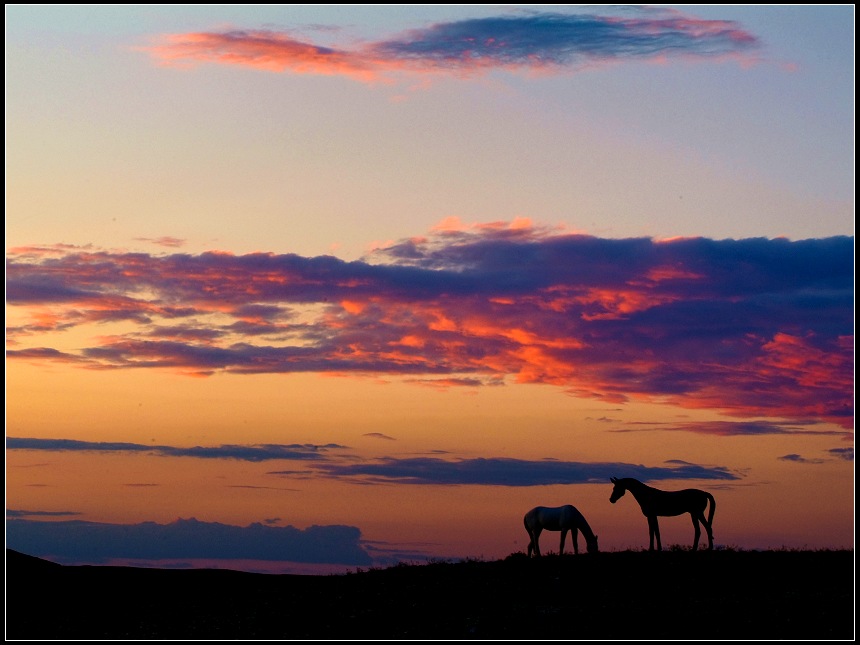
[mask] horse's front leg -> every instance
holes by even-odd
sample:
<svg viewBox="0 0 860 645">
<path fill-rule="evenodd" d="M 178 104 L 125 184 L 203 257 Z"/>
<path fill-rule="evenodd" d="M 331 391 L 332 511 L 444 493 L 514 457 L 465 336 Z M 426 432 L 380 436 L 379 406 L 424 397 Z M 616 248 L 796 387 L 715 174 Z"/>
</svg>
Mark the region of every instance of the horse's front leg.
<svg viewBox="0 0 860 645">
<path fill-rule="evenodd" d="M 568 531 L 567 529 L 562 529 L 561 532 L 560 540 L 559 555 L 562 555 L 564 550 L 564 546 L 566 538 Z"/>
<path fill-rule="evenodd" d="M 656 540 L 657 550 L 661 552 L 662 548 L 660 537 L 658 520 L 656 515 L 654 516 L 648 516 L 649 534 L 649 551 L 654 551 L 655 538 Z"/>
<path fill-rule="evenodd" d="M 574 554 L 578 554 L 578 534 L 579 532 L 577 528 L 571 528 L 571 537 L 573 544 Z"/>
</svg>

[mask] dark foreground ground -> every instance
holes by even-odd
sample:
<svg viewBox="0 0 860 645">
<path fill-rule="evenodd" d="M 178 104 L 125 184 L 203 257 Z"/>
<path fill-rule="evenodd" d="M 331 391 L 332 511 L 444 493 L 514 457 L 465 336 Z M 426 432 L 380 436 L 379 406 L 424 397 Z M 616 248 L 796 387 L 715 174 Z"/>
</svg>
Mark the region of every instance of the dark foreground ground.
<svg viewBox="0 0 860 645">
<path fill-rule="evenodd" d="M 591 555 L 549 555 L 531 561 L 519 553 L 502 560 L 405 565 L 330 576 L 264 575 L 221 570 L 179 570 L 59 565 L 6 550 L 6 640 L 173 640 L 340 639 L 363 640 L 421 639 L 708 640 L 855 640 L 854 551 L 713 551 L 616 552 Z"/>
</svg>

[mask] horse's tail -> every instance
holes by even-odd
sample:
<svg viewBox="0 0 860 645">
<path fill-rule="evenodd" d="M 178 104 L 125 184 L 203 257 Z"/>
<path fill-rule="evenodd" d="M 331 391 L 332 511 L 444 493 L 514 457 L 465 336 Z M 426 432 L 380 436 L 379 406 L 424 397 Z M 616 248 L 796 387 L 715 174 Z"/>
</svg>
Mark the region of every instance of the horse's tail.
<svg viewBox="0 0 860 645">
<path fill-rule="evenodd" d="M 711 527 L 715 511 L 715 500 L 714 496 L 710 493 L 706 492 L 706 496 L 710 504 L 710 508 L 708 516 L 708 526 Z"/>
</svg>

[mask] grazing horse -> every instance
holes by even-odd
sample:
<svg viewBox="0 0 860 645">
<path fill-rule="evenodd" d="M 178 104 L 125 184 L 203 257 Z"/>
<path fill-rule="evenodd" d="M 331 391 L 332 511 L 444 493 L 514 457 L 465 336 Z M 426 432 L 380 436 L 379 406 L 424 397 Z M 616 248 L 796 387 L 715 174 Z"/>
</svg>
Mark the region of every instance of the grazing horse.
<svg viewBox="0 0 860 645">
<path fill-rule="evenodd" d="M 585 518 L 578 509 L 571 505 L 566 505 L 552 508 L 540 506 L 533 508 L 524 515 L 524 524 L 530 539 L 527 552 L 528 557 L 534 556 L 541 556 L 539 545 L 539 536 L 543 530 L 561 531 L 559 555 L 563 554 L 565 541 L 568 531 L 572 532 L 572 538 L 574 553 L 578 554 L 578 534 L 581 530 L 586 541 L 588 553 L 598 553 L 597 537 L 593 532 Z"/>
<path fill-rule="evenodd" d="M 689 513 L 693 522 L 695 533 L 693 551 L 697 550 L 701 532 L 699 525 L 700 523 L 705 527 L 708 538 L 708 549 L 713 550 L 712 522 L 715 510 L 715 499 L 709 492 L 697 489 L 686 489 L 678 491 L 665 491 L 648 486 L 635 479 L 610 477 L 610 481 L 615 485 L 609 500 L 613 504 L 629 490 L 639 504 L 643 514 L 648 520 L 650 544 L 649 550 L 653 551 L 656 536 L 657 550 L 662 550 L 657 516 L 676 516 Z M 709 514 L 706 520 L 704 512 L 710 502 Z"/>
</svg>

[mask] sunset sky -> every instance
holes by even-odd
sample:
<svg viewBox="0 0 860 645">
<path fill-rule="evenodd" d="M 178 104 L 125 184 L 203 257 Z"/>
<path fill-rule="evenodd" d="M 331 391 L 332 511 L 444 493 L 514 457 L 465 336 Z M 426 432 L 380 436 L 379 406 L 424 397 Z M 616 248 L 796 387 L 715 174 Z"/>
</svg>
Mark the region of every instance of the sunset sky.
<svg viewBox="0 0 860 645">
<path fill-rule="evenodd" d="M 432 559 L 499 558 L 527 549 L 522 517 L 531 506 L 573 504 L 584 514 L 604 551 L 648 548 L 648 525 L 631 495 L 612 505 L 610 477 L 634 477 L 661 489 L 703 488 L 716 496 L 714 535 L 717 548 L 854 548 L 854 6 L 347 5 L 6 5 L 6 547 L 65 563 L 222 567 L 268 572 L 324 573 Z M 693 528 L 688 516 L 660 519 L 663 545 L 692 545 Z M 558 551 L 558 533 L 543 534 L 542 551 Z"/>
</svg>

